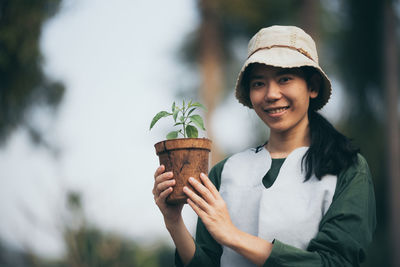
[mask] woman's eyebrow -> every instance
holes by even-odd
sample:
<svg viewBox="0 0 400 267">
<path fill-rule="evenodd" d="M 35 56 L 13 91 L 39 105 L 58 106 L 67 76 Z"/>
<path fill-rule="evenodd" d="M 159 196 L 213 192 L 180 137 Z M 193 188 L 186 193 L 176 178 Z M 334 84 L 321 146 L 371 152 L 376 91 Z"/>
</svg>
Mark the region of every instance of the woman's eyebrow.
<svg viewBox="0 0 400 267">
<path fill-rule="evenodd" d="M 286 68 L 282 69 L 276 72 L 276 76 L 291 74 L 293 75 L 298 74 L 298 71 L 297 70 L 289 69 L 284 69 Z"/>
<path fill-rule="evenodd" d="M 260 75 L 254 74 L 256 75 L 252 75 L 248 78 L 251 80 L 257 79 L 261 79 L 266 78 L 262 75 Z"/>
</svg>

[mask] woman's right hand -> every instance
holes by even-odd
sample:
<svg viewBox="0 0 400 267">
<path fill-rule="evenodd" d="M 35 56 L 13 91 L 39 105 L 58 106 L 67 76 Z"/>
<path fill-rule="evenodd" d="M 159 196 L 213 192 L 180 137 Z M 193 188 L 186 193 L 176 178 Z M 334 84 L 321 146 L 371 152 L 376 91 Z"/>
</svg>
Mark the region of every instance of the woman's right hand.
<svg viewBox="0 0 400 267">
<path fill-rule="evenodd" d="M 161 164 L 157 169 L 154 175 L 155 180 L 154 185 L 152 192 L 154 196 L 155 203 L 159 208 L 164 217 L 164 219 L 166 226 L 171 225 L 175 223 L 181 219 L 181 213 L 183 206 L 183 204 L 174 205 L 170 205 L 166 203 L 166 198 L 172 193 L 173 189 L 172 187 L 174 186 L 176 182 L 173 178 L 173 172 L 165 172 L 165 166 Z"/>
<path fill-rule="evenodd" d="M 194 256 L 195 250 L 195 244 L 191 235 L 187 229 L 182 218 L 181 213 L 184 204 L 170 205 L 166 203 L 166 199 L 171 193 L 176 182 L 173 178 L 173 172 L 165 172 L 165 166 L 161 165 L 156 171 L 154 175 L 155 180 L 153 190 L 152 189 L 155 201 L 160 210 L 163 215 L 165 224 L 173 240 L 179 255 L 184 265 L 188 264 Z"/>
</svg>

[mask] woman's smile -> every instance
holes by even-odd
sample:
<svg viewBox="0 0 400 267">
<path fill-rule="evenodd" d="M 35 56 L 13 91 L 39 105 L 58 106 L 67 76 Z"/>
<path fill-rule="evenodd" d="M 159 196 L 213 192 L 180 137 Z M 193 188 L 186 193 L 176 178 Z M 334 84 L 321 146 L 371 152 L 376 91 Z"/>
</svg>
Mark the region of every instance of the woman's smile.
<svg viewBox="0 0 400 267">
<path fill-rule="evenodd" d="M 284 114 L 290 107 L 291 106 L 284 106 L 282 107 L 276 107 L 266 108 L 265 111 L 267 113 L 271 116 L 274 117 L 280 116 Z"/>
</svg>

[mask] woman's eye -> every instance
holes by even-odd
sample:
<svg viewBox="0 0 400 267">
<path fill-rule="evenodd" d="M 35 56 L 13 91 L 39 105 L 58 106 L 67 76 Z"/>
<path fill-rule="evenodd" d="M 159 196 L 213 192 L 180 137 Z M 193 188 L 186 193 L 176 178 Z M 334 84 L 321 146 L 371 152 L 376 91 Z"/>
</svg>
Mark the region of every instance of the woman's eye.
<svg viewBox="0 0 400 267">
<path fill-rule="evenodd" d="M 279 78 L 279 83 L 285 83 L 291 80 L 291 78 L 289 77 L 285 77 L 287 76 Z"/>
<path fill-rule="evenodd" d="M 251 83 L 251 88 L 256 88 L 261 87 L 265 84 L 264 83 L 259 81 L 256 81 Z"/>
</svg>

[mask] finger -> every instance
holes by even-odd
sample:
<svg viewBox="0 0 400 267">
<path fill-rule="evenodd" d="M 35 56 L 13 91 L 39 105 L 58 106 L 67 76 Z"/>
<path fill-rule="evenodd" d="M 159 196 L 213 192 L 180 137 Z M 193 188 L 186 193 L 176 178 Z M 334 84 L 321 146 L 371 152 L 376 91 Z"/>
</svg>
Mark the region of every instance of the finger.
<svg viewBox="0 0 400 267">
<path fill-rule="evenodd" d="M 220 194 L 215 186 L 208 177 L 208 176 L 203 173 L 201 173 L 200 176 L 200 178 L 202 182 L 205 186 L 212 194 L 215 198 Z"/>
<path fill-rule="evenodd" d="M 155 178 L 165 171 L 165 167 L 164 165 L 160 165 L 156 170 L 154 174 L 154 178 Z"/>
<path fill-rule="evenodd" d="M 201 195 L 208 203 L 212 204 L 215 199 L 213 195 L 208 188 L 198 181 L 192 177 L 190 177 L 189 180 L 189 182 Z"/>
<path fill-rule="evenodd" d="M 200 207 L 189 198 L 188 197 L 187 202 L 198 216 L 203 220 L 201 221 L 204 221 L 204 217 L 206 214 Z"/>
<path fill-rule="evenodd" d="M 158 192 L 162 192 L 168 188 L 169 187 L 171 187 L 175 185 L 176 181 L 173 179 L 172 180 L 168 180 L 160 183 L 158 184 L 155 191 L 155 192 L 157 196 Z"/>
<path fill-rule="evenodd" d="M 203 210 L 206 211 L 207 211 L 209 206 L 207 202 L 193 191 L 186 186 L 183 189 L 184 193 L 199 207 Z"/>
<path fill-rule="evenodd" d="M 172 187 L 168 187 L 167 189 L 160 193 L 160 194 L 156 199 L 156 203 L 160 203 L 158 202 L 164 203 L 167 197 L 172 193 L 173 189 Z"/>
<path fill-rule="evenodd" d="M 155 178 L 155 180 L 152 191 L 153 195 L 157 194 L 157 188 L 158 184 L 159 184 L 167 180 L 172 179 L 173 175 L 173 173 L 171 172 L 166 172 L 159 175 Z"/>
<path fill-rule="evenodd" d="M 159 175 L 155 178 L 155 184 L 158 184 L 162 182 L 173 178 L 173 172 L 165 172 Z"/>
</svg>

